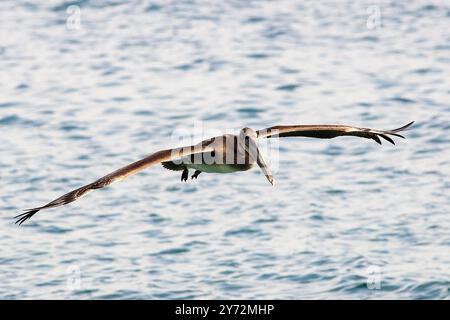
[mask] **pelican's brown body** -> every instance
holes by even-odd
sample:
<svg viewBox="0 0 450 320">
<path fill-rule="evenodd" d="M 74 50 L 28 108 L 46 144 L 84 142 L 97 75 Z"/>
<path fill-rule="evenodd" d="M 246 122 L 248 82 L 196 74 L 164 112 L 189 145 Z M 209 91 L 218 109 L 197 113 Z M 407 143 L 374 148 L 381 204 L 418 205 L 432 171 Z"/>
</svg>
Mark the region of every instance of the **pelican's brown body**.
<svg viewBox="0 0 450 320">
<path fill-rule="evenodd" d="M 249 154 L 249 153 L 239 148 L 238 140 L 238 136 L 234 135 L 224 135 L 222 136 L 211 138 L 216 143 L 221 142 L 220 153 L 217 147 L 212 151 L 204 152 L 191 155 L 171 161 L 162 162 L 163 167 L 169 170 L 178 171 L 183 171 L 181 178 L 182 181 L 186 181 L 187 179 L 189 169 L 195 169 L 195 171 L 191 178 L 197 178 L 201 172 L 212 173 L 231 173 L 241 171 L 246 171 L 252 168 L 256 162 Z"/>
</svg>

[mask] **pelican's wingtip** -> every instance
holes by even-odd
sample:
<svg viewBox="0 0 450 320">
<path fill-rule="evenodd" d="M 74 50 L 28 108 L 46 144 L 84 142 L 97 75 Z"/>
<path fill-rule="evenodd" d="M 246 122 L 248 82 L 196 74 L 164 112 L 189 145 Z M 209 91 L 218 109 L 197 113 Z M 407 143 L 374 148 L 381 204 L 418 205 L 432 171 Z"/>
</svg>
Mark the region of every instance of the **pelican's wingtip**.
<svg viewBox="0 0 450 320">
<path fill-rule="evenodd" d="M 34 209 L 27 209 L 26 212 L 25 212 L 14 217 L 14 219 L 17 219 L 15 223 L 16 224 L 20 225 L 19 226 L 27 220 L 28 220 L 42 208 L 36 208 Z"/>
<path fill-rule="evenodd" d="M 415 122 L 416 121 L 412 121 L 407 124 L 399 128 L 393 130 L 389 130 L 392 132 L 396 132 L 403 131 L 407 129 L 412 126 Z"/>
</svg>

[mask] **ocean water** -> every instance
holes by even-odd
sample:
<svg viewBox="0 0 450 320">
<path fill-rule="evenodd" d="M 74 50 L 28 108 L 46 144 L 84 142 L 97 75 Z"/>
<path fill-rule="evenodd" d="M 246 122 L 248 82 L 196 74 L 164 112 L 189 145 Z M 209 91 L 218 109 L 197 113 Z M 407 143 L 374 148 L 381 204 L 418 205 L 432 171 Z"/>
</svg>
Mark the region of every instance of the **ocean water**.
<svg viewBox="0 0 450 320">
<path fill-rule="evenodd" d="M 450 4 L 446 1 L 377 1 L 376 6 L 364 1 L 148 1 L 90 0 L 72 1 L 2 0 L 0 10 L 0 299 L 201 299 L 206 298 L 317 299 L 450 299 L 450 284 Z M 270 185 L 258 170 L 226 175 L 201 173 L 199 179 L 180 183 L 180 174 L 156 166 L 113 186 L 92 193 L 74 204 L 41 212 L 19 228 L 12 218 L 24 209 L 44 204 L 60 195 L 157 150 L 177 145 L 173 133 L 201 126 L 208 132 L 235 130 L 247 126 L 258 129 L 280 124 L 344 124 L 393 130 L 414 119 L 416 123 L 395 146 L 352 137 L 325 140 L 302 138 L 280 139 L 275 188 Z"/>
</svg>

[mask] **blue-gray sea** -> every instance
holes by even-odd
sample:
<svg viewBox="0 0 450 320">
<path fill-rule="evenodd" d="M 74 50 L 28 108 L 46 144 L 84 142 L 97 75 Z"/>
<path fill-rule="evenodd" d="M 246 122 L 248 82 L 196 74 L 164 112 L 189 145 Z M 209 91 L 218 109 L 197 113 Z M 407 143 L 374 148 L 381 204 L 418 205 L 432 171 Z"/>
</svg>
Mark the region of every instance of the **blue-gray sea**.
<svg viewBox="0 0 450 320">
<path fill-rule="evenodd" d="M 254 299 L 450 299 L 450 3 L 446 1 L 203 1 L 187 0 L 147 1 L 91 0 L 75 1 L 1 0 L 0 11 L 0 299 Z M 208 131 L 238 129 L 247 126 L 258 129 L 281 124 L 345 124 L 391 130 L 415 119 L 416 123 L 395 146 L 353 137 L 331 139 L 288 138 L 279 140 L 279 164 L 275 174 L 277 185 L 272 187 L 258 169 L 236 174 L 201 174 L 198 179 L 180 183 L 180 173 L 154 167 L 113 186 L 94 192 L 70 205 L 41 212 L 20 227 L 12 219 L 24 209 L 40 205 L 159 149 L 175 146 L 174 130 L 189 130 L 200 123 Z"/>
</svg>

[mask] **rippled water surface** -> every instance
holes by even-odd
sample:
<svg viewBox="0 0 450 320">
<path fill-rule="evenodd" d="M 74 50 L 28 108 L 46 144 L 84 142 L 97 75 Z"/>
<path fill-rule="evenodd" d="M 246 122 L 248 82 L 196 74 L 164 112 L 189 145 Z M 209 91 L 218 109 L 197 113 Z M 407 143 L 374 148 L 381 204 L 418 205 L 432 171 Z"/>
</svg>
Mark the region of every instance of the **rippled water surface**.
<svg viewBox="0 0 450 320">
<path fill-rule="evenodd" d="M 118 1 L 42 1 L 2 0 L 0 10 L 0 297 L 10 299 L 29 298 L 118 299 L 200 298 L 355 299 L 448 299 L 450 295 L 450 150 L 450 7 L 448 1 L 377 1 L 378 8 L 361 1 Z M 300 138 L 281 139 L 276 187 L 271 187 L 258 170 L 226 175 L 203 174 L 196 180 L 181 183 L 179 173 L 155 167 L 107 189 L 100 190 L 68 206 L 42 212 L 19 228 L 11 218 L 25 208 L 41 205 L 68 191 L 161 148 L 174 146 L 173 130 L 189 130 L 199 124 L 211 131 L 250 127 L 258 129 L 278 124 L 342 124 L 391 129 L 413 120 L 417 122 L 395 146 L 352 137 L 323 140 Z M 75 20 L 80 8 L 80 24 Z"/>
</svg>

